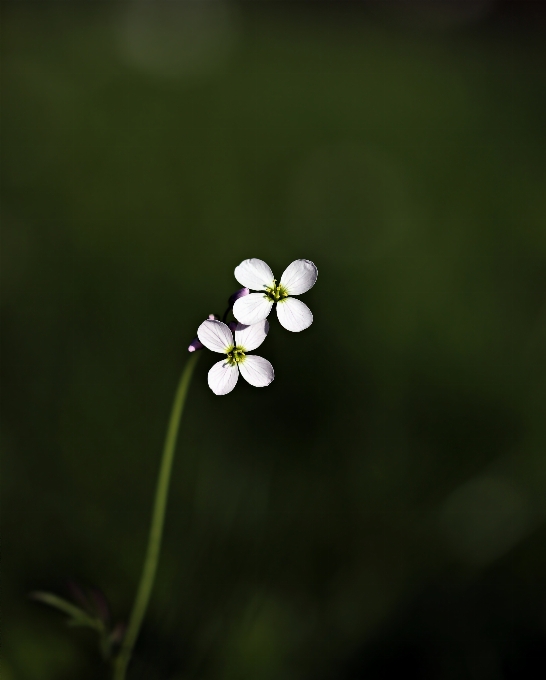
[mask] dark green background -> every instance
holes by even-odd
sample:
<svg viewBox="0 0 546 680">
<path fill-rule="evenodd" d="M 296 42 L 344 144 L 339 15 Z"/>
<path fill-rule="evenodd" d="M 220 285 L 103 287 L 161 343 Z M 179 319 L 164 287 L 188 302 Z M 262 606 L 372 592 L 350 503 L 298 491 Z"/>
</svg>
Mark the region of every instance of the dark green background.
<svg viewBox="0 0 546 680">
<path fill-rule="evenodd" d="M 216 358 L 207 351 L 200 357 L 182 427 L 157 586 L 128 680 L 236 679 L 251 680 L 502 679 L 544 677 L 546 641 L 546 453 L 545 449 L 546 229 L 546 52 L 540 3 L 435 3 L 288 3 L 65 3 L 8 2 L 2 4 L 2 305 L 3 647 L 0 665 L 3 680 L 107 679 L 88 631 L 66 629 L 61 616 L 27 599 L 28 591 L 45 588 L 65 595 L 69 578 L 104 590 L 117 620 L 126 619 L 140 572 L 158 463 L 173 392 L 198 325 L 211 312 L 221 313 L 234 288 L 233 267 L 249 256 L 266 260 L 278 276 L 294 258 L 311 258 L 319 268 L 318 284 L 303 298 L 316 315 L 312 328 L 295 336 L 272 320 L 270 336 L 259 352 L 274 364 L 277 379 L 265 390 L 241 384 L 226 398 L 211 394 L 205 374 Z"/>
</svg>

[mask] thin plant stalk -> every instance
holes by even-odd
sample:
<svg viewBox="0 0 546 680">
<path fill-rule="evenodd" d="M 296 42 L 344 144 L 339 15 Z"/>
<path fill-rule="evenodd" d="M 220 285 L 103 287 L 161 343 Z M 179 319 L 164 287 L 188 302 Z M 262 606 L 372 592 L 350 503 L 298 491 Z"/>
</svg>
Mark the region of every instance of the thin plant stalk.
<svg viewBox="0 0 546 680">
<path fill-rule="evenodd" d="M 190 357 L 181 375 L 173 404 L 165 441 L 157 484 L 150 530 L 146 554 L 141 577 L 128 625 L 119 653 L 114 662 L 114 680 L 125 680 L 127 667 L 146 612 L 153 586 L 160 552 L 171 473 L 180 421 L 183 411 L 190 382 L 197 359 L 199 353 L 195 352 Z"/>
</svg>

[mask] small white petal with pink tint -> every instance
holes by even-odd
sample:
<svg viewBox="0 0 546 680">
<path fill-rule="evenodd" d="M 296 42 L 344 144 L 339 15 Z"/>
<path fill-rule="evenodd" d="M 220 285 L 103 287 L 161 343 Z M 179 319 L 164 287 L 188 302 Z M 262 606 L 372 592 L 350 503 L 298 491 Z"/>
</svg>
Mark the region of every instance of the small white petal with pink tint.
<svg viewBox="0 0 546 680">
<path fill-rule="evenodd" d="M 244 260 L 244 261 L 236 267 L 234 272 L 236 280 L 242 285 L 253 290 L 262 290 L 273 285 L 274 278 L 273 273 L 268 265 L 262 260 L 255 258 Z"/>
<path fill-rule="evenodd" d="M 316 283 L 318 276 L 318 269 L 311 260 L 301 259 L 291 263 L 284 272 L 280 280 L 280 285 L 285 287 L 289 296 L 302 294 L 306 292 Z"/>
<path fill-rule="evenodd" d="M 259 347 L 264 341 L 269 331 L 269 322 L 265 319 L 253 325 L 236 324 L 234 333 L 236 346 L 240 346 L 245 353 L 253 350 Z"/>
<path fill-rule="evenodd" d="M 253 325 L 265 319 L 269 314 L 274 303 L 270 301 L 261 293 L 253 293 L 238 299 L 233 306 L 233 314 L 240 323 L 247 325 Z"/>
<path fill-rule="evenodd" d="M 230 366 L 226 360 L 222 360 L 213 365 L 208 374 L 208 384 L 211 390 L 217 395 L 223 395 L 227 394 L 233 390 L 238 380 L 239 372 L 237 366 Z"/>
<path fill-rule="evenodd" d="M 309 308 L 300 299 L 288 297 L 277 304 L 277 314 L 279 321 L 284 328 L 292 332 L 299 332 L 309 327 L 313 321 L 313 316 Z"/>
<path fill-rule="evenodd" d="M 200 342 L 207 348 L 212 351 L 219 353 L 226 353 L 226 348 L 233 344 L 233 337 L 231 332 L 227 325 L 218 320 L 205 320 L 199 327 L 197 333 Z"/>
<path fill-rule="evenodd" d="M 248 356 L 239 366 L 239 370 L 244 379 L 250 384 L 256 387 L 264 387 L 270 384 L 274 378 L 274 370 L 270 362 L 263 358 L 258 356 Z"/>
</svg>

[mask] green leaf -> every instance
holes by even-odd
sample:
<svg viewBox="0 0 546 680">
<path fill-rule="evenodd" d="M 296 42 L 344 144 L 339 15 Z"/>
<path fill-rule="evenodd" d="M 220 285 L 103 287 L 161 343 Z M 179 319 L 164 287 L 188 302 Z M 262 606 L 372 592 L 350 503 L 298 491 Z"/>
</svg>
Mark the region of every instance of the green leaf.
<svg viewBox="0 0 546 680">
<path fill-rule="evenodd" d="M 54 594 L 42 591 L 35 591 L 28 596 L 32 599 L 41 602 L 58 610 L 66 614 L 69 618 L 68 625 L 73 626 L 82 626 L 101 631 L 103 627 L 101 622 L 96 618 L 89 616 L 84 610 L 68 601 Z"/>
</svg>

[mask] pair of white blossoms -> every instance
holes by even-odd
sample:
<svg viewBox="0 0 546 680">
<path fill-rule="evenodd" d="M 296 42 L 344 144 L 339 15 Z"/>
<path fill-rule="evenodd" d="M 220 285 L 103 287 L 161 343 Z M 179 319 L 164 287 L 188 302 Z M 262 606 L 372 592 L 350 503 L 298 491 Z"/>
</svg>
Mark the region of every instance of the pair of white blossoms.
<svg viewBox="0 0 546 680">
<path fill-rule="evenodd" d="M 245 260 L 235 268 L 235 278 L 244 287 L 258 292 L 239 297 L 234 303 L 233 314 L 238 323 L 226 324 L 217 320 L 205 320 L 197 331 L 199 341 L 210 350 L 227 356 L 216 364 L 208 372 L 208 385 L 216 395 L 226 395 L 234 389 L 240 373 L 247 382 L 256 387 L 268 386 L 274 379 L 274 371 L 270 362 L 260 356 L 248 356 L 247 353 L 259 347 L 265 339 L 269 330 L 268 316 L 275 303 L 279 321 L 283 327 L 292 332 L 299 332 L 309 327 L 314 317 L 306 304 L 291 296 L 303 294 L 314 285 L 318 276 L 318 269 L 310 260 L 302 259 L 292 262 L 277 283 L 269 266 L 262 260 L 253 258 Z"/>
</svg>

